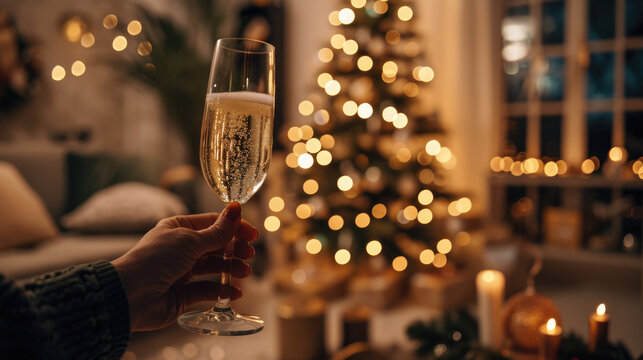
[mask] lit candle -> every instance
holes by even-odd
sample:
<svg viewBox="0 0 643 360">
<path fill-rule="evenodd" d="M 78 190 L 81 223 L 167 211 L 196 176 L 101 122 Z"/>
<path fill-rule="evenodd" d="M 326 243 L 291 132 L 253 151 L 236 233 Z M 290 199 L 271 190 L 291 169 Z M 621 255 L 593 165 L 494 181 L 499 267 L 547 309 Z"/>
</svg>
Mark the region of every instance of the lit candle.
<svg viewBox="0 0 643 360">
<path fill-rule="evenodd" d="M 609 316 L 606 312 L 606 305 L 602 303 L 597 306 L 596 312 L 591 315 L 589 321 L 589 347 L 591 351 L 595 351 L 603 347 L 607 344 L 608 330 L 609 320 Z"/>
<path fill-rule="evenodd" d="M 505 279 L 504 275 L 500 272 L 495 270 L 484 270 L 479 272 L 476 279 L 479 325 L 479 339 L 482 346 L 488 347 L 497 350 L 501 350 L 503 339 L 503 334 L 501 320 L 501 311 L 504 297 Z"/>
<path fill-rule="evenodd" d="M 539 360 L 557 360 L 557 354 L 560 344 L 561 340 L 562 328 L 556 324 L 556 320 L 554 318 L 550 318 L 547 323 L 540 326 L 539 330 L 541 339 L 540 343 L 539 352 Z"/>
</svg>

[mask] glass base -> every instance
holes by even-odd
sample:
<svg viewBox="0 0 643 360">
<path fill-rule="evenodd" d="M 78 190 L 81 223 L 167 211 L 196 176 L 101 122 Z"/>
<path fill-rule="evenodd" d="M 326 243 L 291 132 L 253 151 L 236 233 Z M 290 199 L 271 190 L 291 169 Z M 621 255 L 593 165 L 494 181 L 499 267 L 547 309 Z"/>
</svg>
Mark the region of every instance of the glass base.
<svg viewBox="0 0 643 360">
<path fill-rule="evenodd" d="M 183 314 L 178 318 L 177 323 L 183 328 L 197 333 L 209 335 L 222 336 L 238 336 L 254 334 L 260 331 L 264 328 L 264 321 L 258 317 L 238 314 L 229 307 L 225 309 L 221 309 L 215 308 L 205 311 L 196 311 Z"/>
</svg>

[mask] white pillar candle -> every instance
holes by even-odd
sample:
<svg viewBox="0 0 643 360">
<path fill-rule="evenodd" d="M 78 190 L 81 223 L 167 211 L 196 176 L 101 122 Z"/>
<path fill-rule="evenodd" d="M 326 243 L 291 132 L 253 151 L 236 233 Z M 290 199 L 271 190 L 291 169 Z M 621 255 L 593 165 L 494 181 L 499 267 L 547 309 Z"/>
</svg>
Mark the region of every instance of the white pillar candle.
<svg viewBox="0 0 643 360">
<path fill-rule="evenodd" d="M 479 328 L 479 341 L 482 346 L 497 350 L 501 350 L 503 339 L 503 334 L 501 318 L 501 311 L 504 298 L 505 278 L 501 272 L 494 270 L 484 270 L 479 272 L 476 278 L 478 308 Z"/>
</svg>

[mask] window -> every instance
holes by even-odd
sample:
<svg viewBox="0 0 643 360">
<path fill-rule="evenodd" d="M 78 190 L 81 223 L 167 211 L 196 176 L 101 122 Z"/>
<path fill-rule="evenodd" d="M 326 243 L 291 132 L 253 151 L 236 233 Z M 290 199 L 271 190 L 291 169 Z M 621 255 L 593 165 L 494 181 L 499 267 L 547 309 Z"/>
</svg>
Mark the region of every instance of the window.
<svg viewBox="0 0 643 360">
<path fill-rule="evenodd" d="M 643 0 L 504 0 L 503 5 L 503 18 L 501 26 L 506 108 L 504 147 L 499 155 L 560 159 L 568 160 L 571 167 L 579 167 L 583 160 L 593 156 L 603 161 L 612 146 L 625 146 L 631 161 L 643 155 Z"/>
</svg>

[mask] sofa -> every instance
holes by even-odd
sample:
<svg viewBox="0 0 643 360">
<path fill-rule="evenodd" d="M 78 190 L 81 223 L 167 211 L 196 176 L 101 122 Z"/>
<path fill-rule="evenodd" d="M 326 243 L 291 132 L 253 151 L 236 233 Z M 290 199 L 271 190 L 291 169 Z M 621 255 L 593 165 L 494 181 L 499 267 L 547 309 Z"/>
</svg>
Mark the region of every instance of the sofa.
<svg viewBox="0 0 643 360">
<path fill-rule="evenodd" d="M 121 181 L 137 181 L 141 183 L 154 183 L 160 174 L 158 166 L 143 165 L 139 162 L 125 161 L 121 158 L 96 154 L 79 154 L 60 147 L 49 145 L 17 144 L 0 144 L 0 163 L 12 165 L 41 200 L 57 228 L 53 236 L 42 239 L 35 243 L 20 246 L 0 247 L 0 272 L 9 278 L 20 279 L 81 263 L 91 262 L 99 259 L 112 260 L 121 255 L 136 244 L 145 231 L 123 232 L 96 231 L 88 232 L 70 231 L 62 226 L 64 216 L 100 190 Z M 12 207 L 17 205 L 0 202 L 0 210 L 11 213 Z M 104 172 L 101 176 L 95 177 L 97 171 Z M 0 179 L 0 186 L 7 186 Z"/>
</svg>

